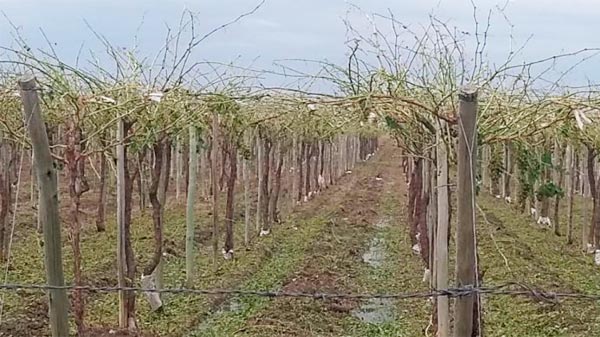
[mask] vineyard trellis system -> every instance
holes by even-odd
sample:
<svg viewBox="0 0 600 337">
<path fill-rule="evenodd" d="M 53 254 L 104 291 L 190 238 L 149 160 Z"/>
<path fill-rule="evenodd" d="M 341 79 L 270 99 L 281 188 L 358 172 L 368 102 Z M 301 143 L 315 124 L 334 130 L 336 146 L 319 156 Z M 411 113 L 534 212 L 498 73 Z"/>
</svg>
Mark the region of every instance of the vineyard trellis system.
<svg viewBox="0 0 600 337">
<path fill-rule="evenodd" d="M 479 269 L 475 231 L 476 192 L 489 191 L 521 209 L 529 209 L 540 226 L 552 226 L 557 236 L 562 233 L 558 219 L 559 201 L 566 195 L 569 206 L 566 241 L 573 243 L 572 204 L 576 190 L 593 198 L 592 220 L 582 234 L 582 248 L 594 253 L 600 264 L 600 184 L 597 175 L 599 100 L 593 87 L 561 92 L 558 81 L 549 92 L 536 89 L 532 69 L 561 58 L 584 55 L 589 49 L 514 66 L 514 55 L 497 68 L 483 62 L 484 42 L 477 40 L 472 72 L 465 68 L 465 47 L 448 26 L 432 18 L 430 29 L 418 36 L 390 17 L 389 25 L 417 37 L 417 45 L 404 51 L 401 43 L 377 34 L 371 38 L 351 29 L 364 42 L 363 49 L 353 48 L 346 67 L 323 63 L 323 70 L 337 86 L 338 94 L 313 94 L 299 90 L 257 89 L 245 84 L 253 79 L 216 70 L 216 81 L 202 85 L 198 79 L 203 76 L 190 61 L 192 49 L 206 38 L 192 34 L 187 45 L 180 41 L 181 32 L 171 35 L 153 65 L 126 50 L 120 50 L 103 41 L 114 64 L 110 71 L 94 62 L 92 70 L 69 66 L 52 53 L 4 48 L 0 127 L 0 261 L 10 264 L 15 221 L 8 216 L 19 209 L 13 186 L 18 186 L 25 157 L 38 181 L 31 184 L 31 199 L 37 206 L 38 230 L 43 230 L 48 285 L 2 285 L 1 290 L 49 289 L 52 336 L 68 336 L 66 289 L 74 291 L 71 307 L 78 334 L 84 333 L 85 291 L 119 291 L 119 327 L 136 331 L 136 292 L 144 292 L 154 310 L 163 306 L 160 294 L 164 292 L 210 294 L 221 292 L 164 288 L 162 266 L 165 253 L 164 217 L 166 205 L 186 195 L 186 285 L 193 286 L 195 278 L 195 204 L 198 197 L 211 199 L 211 240 L 214 266 L 234 258 L 240 251 L 234 239 L 236 197 L 242 189 L 244 240 L 245 247 L 276 230 L 284 214 L 332 185 L 361 162 L 373 157 L 384 134 L 393 138 L 405 157 L 402 165 L 409 181 L 407 220 L 413 250 L 422 257 L 432 291 L 415 297 L 435 297 L 435 320 L 440 337 L 450 336 L 451 321 L 448 298 L 456 298 L 453 327 L 455 337 L 476 336 L 481 332 L 482 308 L 479 295 L 496 293 L 493 287 L 487 292 Z M 91 190 L 98 193 L 95 227 L 104 232 L 109 198 L 116 198 L 117 242 L 117 287 L 97 288 L 84 285 L 81 264 L 82 197 Z M 151 255 L 139 262 L 131 238 L 132 217 L 136 206 L 142 213 L 151 208 L 153 239 Z M 449 288 L 448 269 L 452 186 L 456 184 L 457 212 L 457 289 Z M 73 253 L 73 286 L 65 286 L 62 268 L 61 222 L 68 223 L 68 237 Z M 288 294 L 281 292 L 254 292 L 249 295 L 330 298 L 327 294 Z M 550 297 L 562 295 L 523 289 L 504 293 Z M 379 64 L 371 66 L 360 52 L 377 54 Z M 59 220 L 58 199 L 68 201 L 68 209 Z M 32 71 L 37 79 L 19 77 Z M 67 195 L 57 187 L 67 184 Z M 222 293 L 246 294 L 233 289 Z M 388 295 L 406 299 L 413 295 Z M 175 181 L 175 197 L 169 194 Z"/>
</svg>

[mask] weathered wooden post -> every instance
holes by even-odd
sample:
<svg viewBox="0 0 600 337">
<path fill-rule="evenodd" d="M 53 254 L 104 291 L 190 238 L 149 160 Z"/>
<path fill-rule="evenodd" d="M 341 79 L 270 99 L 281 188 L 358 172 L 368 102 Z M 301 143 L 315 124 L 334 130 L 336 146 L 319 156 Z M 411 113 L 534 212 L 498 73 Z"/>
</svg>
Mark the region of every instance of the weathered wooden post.
<svg viewBox="0 0 600 337">
<path fill-rule="evenodd" d="M 436 278 L 435 289 L 448 289 L 448 254 L 449 208 L 449 188 L 448 165 L 448 151 L 447 146 L 443 139 L 445 124 L 442 120 L 437 131 L 437 145 L 436 149 L 437 163 L 437 227 L 435 239 L 436 240 L 434 253 L 435 255 L 434 265 L 436 269 L 434 273 Z M 442 296 L 437 298 L 437 307 L 438 337 L 449 337 L 450 333 L 449 304 L 448 297 Z"/>
<path fill-rule="evenodd" d="M 257 191 L 257 208 L 255 223 L 255 229 L 257 233 L 260 231 L 261 225 L 261 214 L 260 210 L 263 201 L 261 200 L 266 196 L 263 196 L 261 187 L 263 182 L 263 160 L 264 162 L 263 153 L 263 142 L 260 133 L 257 129 L 255 143 L 257 153 L 256 160 L 256 165 L 258 178 Z"/>
<path fill-rule="evenodd" d="M 457 161 L 458 159 L 457 210 L 456 257 L 456 277 L 457 287 L 477 287 L 475 272 L 476 268 L 475 221 L 475 173 L 477 148 L 476 131 L 477 105 L 477 90 L 470 87 L 463 87 L 459 93 L 458 146 Z M 471 337 L 473 326 L 473 304 L 476 297 L 474 293 L 459 297 L 455 300 L 455 320 L 454 337 Z"/>
<path fill-rule="evenodd" d="M 218 239 L 219 235 L 218 214 L 218 193 L 219 195 L 217 179 L 218 152 L 219 148 L 218 143 L 218 135 L 219 129 L 218 114 L 213 111 L 212 126 L 212 140 L 211 163 L 211 170 L 212 184 L 213 196 L 212 205 L 213 209 L 212 220 L 212 230 L 213 262 L 216 267 L 218 252 Z"/>
<path fill-rule="evenodd" d="M 42 116 L 35 78 L 31 76 L 26 76 L 19 80 L 20 94 L 22 101 L 24 122 L 30 137 L 34 155 L 36 173 L 39 190 L 39 218 L 43 228 L 45 257 L 45 263 L 47 282 L 48 286 L 60 287 L 64 286 L 64 278 L 62 260 L 62 252 L 61 229 L 58 206 L 59 202 L 58 197 L 57 175 L 53 164 L 54 162 L 50 150 L 48 137 Z M 69 337 L 68 312 L 69 305 L 65 289 L 51 289 L 48 291 L 49 297 L 49 314 L 51 333 L 53 337 Z"/>
<path fill-rule="evenodd" d="M 575 169 L 575 162 L 574 149 L 572 145 L 567 145 L 566 156 L 566 167 L 568 174 L 567 186 L 568 204 L 568 212 L 567 235 L 567 244 L 573 244 L 573 215 L 574 195 L 576 174 Z"/>
<path fill-rule="evenodd" d="M 191 288 L 194 278 L 194 263 L 195 251 L 194 242 L 195 226 L 194 209 L 196 198 L 196 181 L 198 165 L 197 140 L 196 127 L 193 125 L 189 125 L 189 154 L 188 158 L 189 162 L 188 189 L 187 194 L 186 217 L 186 285 Z"/>
<path fill-rule="evenodd" d="M 126 241 L 125 237 L 126 201 L 126 191 L 125 152 L 125 122 L 122 118 L 118 120 L 117 143 L 116 149 L 117 159 L 117 177 L 116 181 L 117 191 L 117 277 L 118 287 L 127 287 L 126 276 Z M 119 290 L 119 327 L 124 329 L 128 327 L 128 296 L 127 291 Z"/>
</svg>

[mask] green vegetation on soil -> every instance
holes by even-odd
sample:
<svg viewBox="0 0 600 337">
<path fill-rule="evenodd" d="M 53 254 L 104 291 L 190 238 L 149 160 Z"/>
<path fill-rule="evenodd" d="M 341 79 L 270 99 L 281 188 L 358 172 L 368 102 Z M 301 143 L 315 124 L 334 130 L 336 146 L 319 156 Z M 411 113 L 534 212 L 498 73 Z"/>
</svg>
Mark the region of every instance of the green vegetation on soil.
<svg viewBox="0 0 600 337">
<path fill-rule="evenodd" d="M 340 183 L 297 210 L 275 229 L 272 235 L 254 240 L 249 250 L 238 246 L 234 261 L 219 261 L 217 267 L 213 266 L 207 232 L 209 215 L 204 204 L 199 205 L 200 221 L 196 238 L 202 251 L 198 254 L 196 288 L 231 288 L 251 290 L 278 290 L 308 292 L 371 293 L 393 293 L 427 291 L 427 285 L 422 279 L 424 267 L 421 258 L 412 252 L 405 219 L 405 182 L 400 173 L 398 157 L 389 145 L 371 161 L 358 167 Z M 374 323 L 361 320 L 358 313 L 370 305 L 365 301 L 243 297 L 239 298 L 164 294 L 165 312 L 151 313 L 143 296 L 138 296 L 138 318 L 142 331 L 160 336 L 241 336 L 245 337 L 272 336 L 424 336 L 430 321 L 431 302 L 426 299 L 397 301 L 383 304 L 383 311 Z M 575 204 L 574 245 L 567 245 L 565 236 L 555 236 L 551 230 L 540 229 L 529 216 L 515 212 L 514 207 L 482 193 L 478 198 L 478 234 L 479 256 L 484 284 L 495 285 L 510 281 L 562 292 L 600 292 L 600 277 L 591 257 L 581 252 L 580 235 L 590 209 L 588 200 L 578 199 Z M 526 297 L 488 296 L 483 298 L 485 336 L 577 337 L 597 336 L 600 325 L 600 307 L 593 301 L 557 301 Z M 114 253 L 115 225 L 109 223 L 106 233 L 97 233 L 87 227 L 82 241 L 84 274 L 89 285 L 105 286 L 117 284 Z M 3 293 L 5 300 L 2 330 L 10 332 L 23 331 L 35 336 L 46 333 L 46 300 L 40 293 Z M 43 269 L 40 244 L 34 230 L 20 223 L 15 240 L 8 283 L 43 283 Z M 167 211 L 165 226 L 169 256 L 165 265 L 165 284 L 169 287 L 182 287 L 184 279 L 184 214 L 180 208 Z M 117 319 L 116 294 L 89 294 L 86 321 L 91 326 L 114 326 Z M 132 227 L 136 253 L 141 265 L 151 254 L 151 221 L 148 214 L 137 216 Z M 378 251 L 377 264 L 364 263 L 362 255 L 375 245 Z M 70 249 L 64 246 L 66 272 L 71 275 Z M 239 224 L 235 242 L 242 242 L 242 229 Z M 561 219 L 561 228 L 566 231 L 566 219 Z"/>
</svg>

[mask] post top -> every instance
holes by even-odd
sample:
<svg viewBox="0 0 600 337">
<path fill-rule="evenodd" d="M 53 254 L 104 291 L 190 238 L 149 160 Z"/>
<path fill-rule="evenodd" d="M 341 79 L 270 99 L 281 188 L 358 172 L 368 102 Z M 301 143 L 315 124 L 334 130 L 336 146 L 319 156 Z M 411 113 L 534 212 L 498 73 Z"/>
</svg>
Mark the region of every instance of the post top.
<svg viewBox="0 0 600 337">
<path fill-rule="evenodd" d="M 472 85 L 465 85 L 460 88 L 458 93 L 459 99 L 464 101 L 471 102 L 475 101 L 477 98 L 478 90 L 477 92 L 477 87 L 476 87 Z"/>
<path fill-rule="evenodd" d="M 25 90 L 34 90 L 36 87 L 36 80 L 34 75 L 30 74 L 25 74 L 19 78 L 18 82 L 20 89 Z"/>
</svg>

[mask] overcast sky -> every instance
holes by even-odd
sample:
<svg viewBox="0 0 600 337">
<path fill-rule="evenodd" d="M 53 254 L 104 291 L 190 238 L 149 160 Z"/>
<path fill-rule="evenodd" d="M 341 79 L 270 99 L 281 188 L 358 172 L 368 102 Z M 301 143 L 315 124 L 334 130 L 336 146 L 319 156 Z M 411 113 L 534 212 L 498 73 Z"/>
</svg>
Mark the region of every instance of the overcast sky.
<svg viewBox="0 0 600 337">
<path fill-rule="evenodd" d="M 473 12 L 470 0 L 428 0 L 410 1 L 388 0 L 266 0 L 265 4 L 253 15 L 215 35 L 200 46 L 193 57 L 199 60 L 204 59 L 213 61 L 251 63 L 258 67 L 270 68 L 274 60 L 294 58 L 323 59 L 342 63 L 348 50 L 346 32 L 343 19 L 348 18 L 358 26 L 365 23 L 365 15 L 350 7 L 349 2 L 361 8 L 365 13 L 385 13 L 390 9 L 398 20 L 414 26 L 427 23 L 429 15 L 433 14 L 467 31 L 473 31 Z M 129 47 L 133 45 L 133 38 L 139 30 L 142 53 L 152 54 L 161 46 L 167 25 L 176 26 L 183 10 L 187 9 L 198 13 L 198 30 L 206 31 L 228 21 L 256 6 L 259 0 L 202 0 L 198 1 L 116 0 L 0 0 L 0 8 L 11 21 L 20 28 L 32 47 L 44 47 L 44 42 L 39 31 L 41 27 L 57 47 L 59 52 L 64 59 L 73 61 L 81 45 L 86 49 L 98 49 L 99 45 L 85 24 L 84 20 L 118 46 Z M 522 56 L 531 60 L 563 52 L 589 47 L 600 47 L 600 0 L 511 0 L 505 12 L 514 26 L 514 44 L 519 45 L 532 36 Z M 509 50 L 509 26 L 500 14 L 494 14 L 489 48 L 490 58 L 500 58 Z M 571 75 L 571 82 L 600 81 L 600 57 L 587 62 Z M 505 4 L 503 0 L 473 0 L 478 6 L 479 21 L 485 21 L 488 9 Z M 0 18 L 0 45 L 10 45 L 12 40 L 6 20 Z"/>
</svg>

